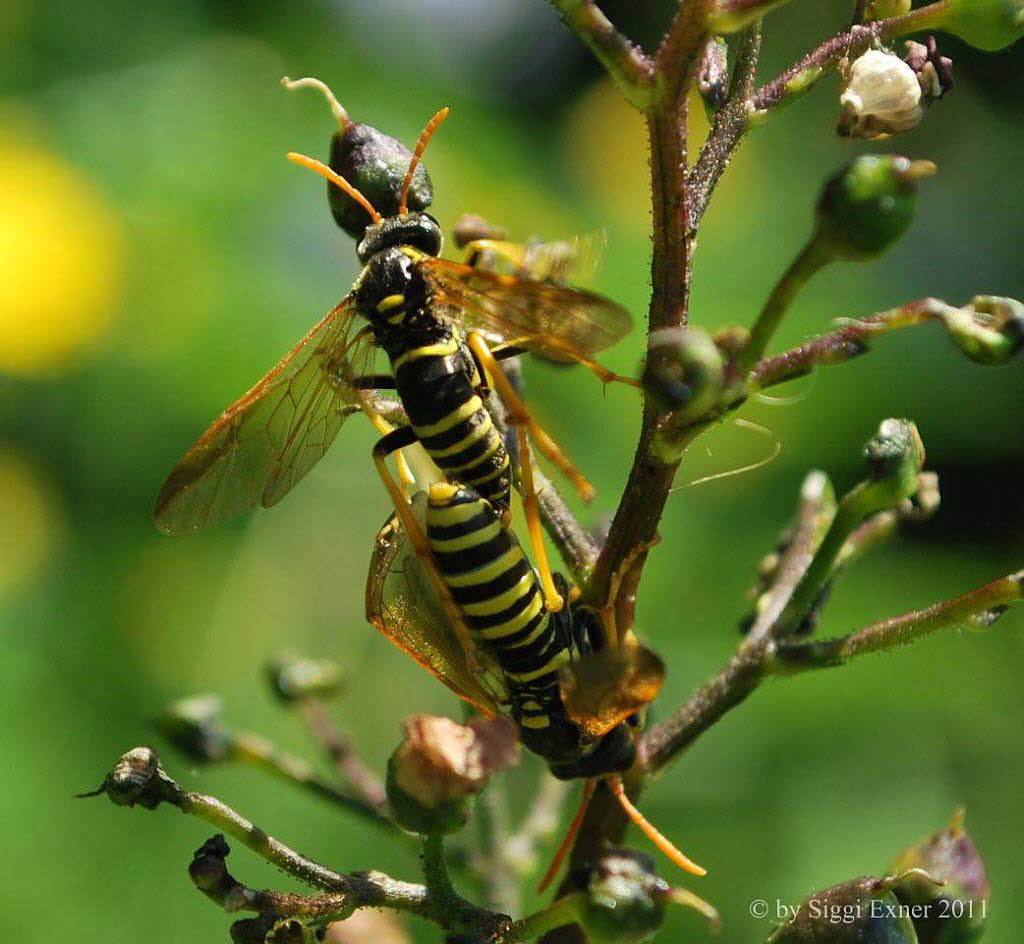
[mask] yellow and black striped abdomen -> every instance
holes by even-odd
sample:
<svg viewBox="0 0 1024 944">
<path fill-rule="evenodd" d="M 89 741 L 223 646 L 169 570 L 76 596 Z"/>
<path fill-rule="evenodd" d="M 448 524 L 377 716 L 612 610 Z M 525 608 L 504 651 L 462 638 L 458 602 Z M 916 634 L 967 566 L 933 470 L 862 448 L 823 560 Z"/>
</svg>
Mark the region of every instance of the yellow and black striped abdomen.
<svg viewBox="0 0 1024 944">
<path fill-rule="evenodd" d="M 469 485 L 501 511 L 508 507 L 511 487 L 509 457 L 504 444 L 476 390 L 478 379 L 469 356 L 452 333 L 446 330 L 392 357 L 392 368 L 398 392 L 417 438 L 432 459 L 451 481 Z"/>
<path fill-rule="evenodd" d="M 552 713 L 561 713 L 557 671 L 572 659 L 566 640 L 556 627 L 554 616 L 546 609 L 538 578 L 512 533 L 502 525 L 493 507 L 473 489 L 441 483 L 431 485 L 426 514 L 427 536 L 436 564 L 465 618 L 468 627 L 481 644 L 493 654 L 507 678 L 516 720 L 525 727 L 538 728 L 550 726 Z"/>
</svg>

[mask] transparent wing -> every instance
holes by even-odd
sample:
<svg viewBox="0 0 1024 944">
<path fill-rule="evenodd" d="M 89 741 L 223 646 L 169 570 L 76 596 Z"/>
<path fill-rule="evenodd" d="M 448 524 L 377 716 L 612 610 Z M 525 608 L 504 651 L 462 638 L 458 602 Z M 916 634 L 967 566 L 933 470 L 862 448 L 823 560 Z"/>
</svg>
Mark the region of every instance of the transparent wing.
<svg viewBox="0 0 1024 944">
<path fill-rule="evenodd" d="M 370 352 L 370 338 L 363 336 L 353 345 L 349 339 L 355 312 L 350 295 L 326 315 L 284 358 L 249 391 L 220 415 L 172 470 L 158 496 L 155 509 L 156 525 L 167 534 L 197 531 L 235 517 L 261 504 L 269 507 L 281 499 L 325 453 L 347 417 L 356 410 L 361 392 L 352 385 L 353 366 Z"/>
<path fill-rule="evenodd" d="M 396 515 L 392 514 L 379 532 L 371 560 L 366 591 L 366 612 L 368 621 L 394 644 L 447 686 L 459 697 L 490 717 L 499 714 L 501 706 L 509 700 L 503 673 L 489 654 L 481 650 L 475 653 L 481 668 L 474 672 L 467 664 L 465 653 L 447 619 L 420 561 L 412 550 Z"/>
<path fill-rule="evenodd" d="M 586 359 L 617 342 L 629 332 L 632 322 L 630 315 L 623 307 L 597 294 L 552 283 L 497 273 L 447 260 L 430 257 L 419 261 L 419 267 L 428 286 L 435 311 L 468 329 L 480 329 L 494 346 L 522 346 L 552 360 L 568 362 L 579 358 Z"/>
<path fill-rule="evenodd" d="M 568 716 L 593 738 L 601 737 L 632 715 L 640 711 L 655 698 L 664 681 L 665 669 L 660 656 L 636 642 L 582 656 L 560 678 L 561 695 Z"/>
</svg>

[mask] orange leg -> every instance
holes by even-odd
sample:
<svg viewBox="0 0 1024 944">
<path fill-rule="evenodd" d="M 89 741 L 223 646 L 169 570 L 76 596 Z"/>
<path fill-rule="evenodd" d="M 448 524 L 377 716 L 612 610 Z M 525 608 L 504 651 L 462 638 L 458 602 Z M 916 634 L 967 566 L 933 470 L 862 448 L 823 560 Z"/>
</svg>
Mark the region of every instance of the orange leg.
<svg viewBox="0 0 1024 944">
<path fill-rule="evenodd" d="M 520 472 L 523 491 L 523 506 L 531 545 L 533 549 L 542 590 L 545 598 L 545 604 L 550 611 L 559 612 L 564 606 L 565 602 L 555 587 L 553 576 L 543 536 L 539 502 L 533 485 L 532 468 L 532 459 L 528 437 L 523 426 L 517 426 L 516 431 L 521 463 Z"/>
<path fill-rule="evenodd" d="M 508 412 L 509 422 L 513 425 L 525 427 L 541 451 L 572 483 L 584 501 L 590 501 L 595 494 L 592 486 L 533 416 L 500 367 L 482 335 L 472 331 L 466 338 L 467 344 L 487 374 L 485 381 L 489 380 L 502 399 Z"/>
<path fill-rule="evenodd" d="M 584 782 L 581 803 L 560 845 L 538 888 L 538 892 L 544 892 L 558 873 L 564 861 L 570 850 L 581 827 L 587 810 L 596 788 L 596 780 L 589 779 Z"/>
<path fill-rule="evenodd" d="M 416 482 L 415 477 L 401 449 L 394 452 L 397 471 L 402 493 L 407 502 L 411 499 Z M 381 435 L 385 436 L 396 429 L 365 402 L 361 404 L 363 411 L 370 421 Z"/>
<path fill-rule="evenodd" d="M 629 799 L 626 794 L 621 775 L 607 775 L 605 781 L 631 821 L 637 825 L 659 850 L 675 864 L 688 873 L 698 876 L 706 876 L 706 870 L 692 861 L 646 819 Z"/>
<path fill-rule="evenodd" d="M 605 628 L 608 647 L 615 648 L 623 641 L 619 634 L 618 630 L 616 610 L 619 593 L 623 579 L 640 555 L 655 546 L 661 540 L 659 535 L 651 540 L 642 543 L 631 549 L 611 575 L 608 593 L 604 606 L 599 610 Z"/>
</svg>

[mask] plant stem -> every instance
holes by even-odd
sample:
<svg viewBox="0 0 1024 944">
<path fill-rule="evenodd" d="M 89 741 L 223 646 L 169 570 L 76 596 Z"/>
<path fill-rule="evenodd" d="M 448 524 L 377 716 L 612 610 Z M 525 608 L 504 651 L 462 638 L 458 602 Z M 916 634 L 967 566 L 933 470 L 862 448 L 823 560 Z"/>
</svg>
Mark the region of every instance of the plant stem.
<svg viewBox="0 0 1024 944">
<path fill-rule="evenodd" d="M 757 607 L 757 615 L 747 635 L 748 643 L 758 642 L 771 632 L 805 574 L 827 528 L 831 523 L 836 511 L 836 500 L 831 482 L 825 473 L 815 469 L 806 476 L 801 488 L 795 521 L 785 549 L 780 555 L 772 584 L 760 597 Z"/>
<path fill-rule="evenodd" d="M 620 88 L 627 100 L 642 112 L 650 107 L 653 91 L 653 63 L 638 47 L 619 32 L 592 0 L 551 0 L 552 5 L 560 12 L 564 21 L 579 37 L 601 63 Z"/>
<path fill-rule="evenodd" d="M 297 708 L 308 729 L 334 765 L 340 776 L 354 788 L 365 803 L 378 812 L 382 811 L 386 805 L 384 786 L 380 780 L 362 761 L 354 752 L 350 739 L 333 725 L 321 700 L 313 695 L 298 699 Z"/>
<path fill-rule="evenodd" d="M 397 828 L 378 806 L 371 804 L 364 795 L 354 796 L 340 791 L 331 783 L 319 776 L 307 762 L 297 757 L 277 751 L 263 737 L 245 732 L 239 732 L 235 738 L 233 759 L 250 764 L 311 792 L 353 813 L 376 826 L 392 832 L 397 832 Z"/>
<path fill-rule="evenodd" d="M 505 936 L 500 939 L 500 944 L 510 944 L 514 941 L 532 941 L 551 930 L 573 923 L 577 920 L 578 906 L 583 894 L 578 892 L 557 898 L 546 908 L 513 924 Z"/>
<path fill-rule="evenodd" d="M 182 812 L 195 816 L 209 823 L 219 830 L 232 836 L 251 850 L 278 868 L 308 885 L 334 891 L 347 891 L 349 886 L 347 877 L 315 862 L 298 853 L 271 836 L 215 797 L 197 793 L 185 792 L 177 805 Z"/>
<path fill-rule="evenodd" d="M 751 329 L 749 339 L 735 359 L 734 369 L 737 379 L 744 381 L 764 354 L 767 347 L 796 296 L 816 273 L 834 258 L 825 241 L 816 237 L 812 237 L 779 280 L 775 286 Z"/>
<path fill-rule="evenodd" d="M 1011 603 L 1024 599 L 1024 570 L 997 580 L 950 600 L 878 622 L 841 638 L 801 643 L 787 642 L 777 644 L 766 663 L 768 670 L 776 674 L 815 668 L 835 667 L 861 655 L 898 648 L 945 628 L 974 621 L 980 618 L 984 628 L 992 624 Z"/>
<path fill-rule="evenodd" d="M 856 25 L 826 41 L 770 82 L 760 88 L 753 97 L 753 106 L 759 113 L 791 100 L 797 95 L 802 94 L 825 74 L 834 70 L 841 60 L 858 56 L 879 40 L 885 42 L 913 32 L 937 28 L 940 24 L 946 5 L 945 0 L 940 1 L 899 16 L 862 25 Z"/>
<path fill-rule="evenodd" d="M 830 332 L 789 351 L 762 360 L 754 367 L 750 379 L 751 389 L 763 389 L 809 373 L 816 366 L 840 363 L 865 353 L 869 341 L 890 332 L 936 320 L 952 307 L 938 299 L 924 298 L 850 323 L 835 331 Z"/>
<path fill-rule="evenodd" d="M 648 776 L 656 776 L 683 753 L 696 739 L 753 692 L 767 675 L 836 666 L 851 658 L 904 645 L 949 626 L 974 621 L 989 626 L 1010 603 L 1024 599 L 1024 570 L 1000 579 L 948 601 L 873 624 L 839 639 L 821 642 L 779 643 L 768 637 L 744 641 L 730 660 L 715 676 L 697 689 L 690 698 L 669 717 L 649 731 L 641 741 L 642 757 Z"/>
<path fill-rule="evenodd" d="M 712 128 L 687 176 L 687 185 L 691 205 L 690 212 L 691 235 L 694 235 L 716 185 L 729 163 L 736 148 L 748 129 L 752 106 L 751 102 L 761 46 L 761 25 L 759 20 L 737 34 L 730 46 L 730 53 L 734 52 L 735 62 L 727 100 L 715 117 Z"/>
</svg>

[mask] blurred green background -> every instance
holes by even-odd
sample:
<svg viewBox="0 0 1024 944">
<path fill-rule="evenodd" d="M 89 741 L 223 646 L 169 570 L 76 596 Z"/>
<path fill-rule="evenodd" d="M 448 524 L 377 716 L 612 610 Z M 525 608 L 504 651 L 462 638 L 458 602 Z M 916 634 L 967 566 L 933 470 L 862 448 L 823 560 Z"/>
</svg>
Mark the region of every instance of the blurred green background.
<svg viewBox="0 0 1024 944">
<path fill-rule="evenodd" d="M 517 238 L 605 231 L 608 249 L 591 284 L 644 316 L 648 291 L 649 219 L 643 129 L 542 0 L 340 0 L 287 4 L 5 0 L 0 15 L 0 709 L 8 773 L 0 781 L 4 860 L 0 899 L 6 937 L 20 941 L 223 941 L 230 920 L 191 888 L 184 867 L 211 830 L 171 812 L 125 811 L 70 795 L 95 786 L 125 748 L 154 742 L 183 785 L 217 794 L 284 840 L 340 869 L 382 868 L 406 878 L 417 874 L 413 856 L 317 801 L 244 769 L 195 769 L 157 741 L 149 721 L 172 696 L 219 691 L 231 720 L 312 757 L 300 724 L 272 704 L 258 671 L 281 648 L 341 660 L 351 678 L 336 718 L 380 769 L 409 713 L 457 711 L 450 696 L 362 623 L 363 584 L 373 536 L 388 507 L 369 460 L 372 431 L 353 421 L 326 458 L 279 507 L 198 536 L 166 539 L 151 525 L 150 506 L 163 476 L 211 418 L 266 370 L 348 287 L 357 271 L 352 244 L 331 222 L 320 182 L 282 159 L 289 148 L 323 155 L 332 121 L 317 95 L 282 93 L 280 76 L 312 74 L 328 80 L 353 115 L 411 142 L 429 113 L 446 102 L 454 112 L 428 155 L 443 226 L 468 210 L 506 224 Z M 813 889 L 885 866 L 900 847 L 941 825 L 963 803 L 993 882 L 989 944 L 1017 944 L 1023 923 L 1024 617 L 1014 609 L 989 634 L 946 634 L 909 650 L 767 687 L 713 730 L 643 798 L 646 813 L 711 872 L 694 886 L 724 912 L 724 942 L 757 942 L 770 928 L 747 914 L 751 899 L 794 901 Z M 944 486 L 942 511 L 854 569 L 836 590 L 822 627 L 829 634 L 953 594 L 1023 565 L 1024 363 L 986 370 L 962 359 L 937 328 L 885 338 L 870 356 L 791 386 L 799 403 L 748 406 L 744 415 L 772 429 L 782 454 L 765 469 L 674 493 L 640 598 L 640 626 L 670 665 L 663 712 L 728 658 L 756 565 L 786 519 L 806 468 L 824 467 L 842 489 L 860 477 L 859 447 L 885 415 L 914 417 Z M 960 303 L 978 291 L 1024 297 L 1021 254 L 1024 49 L 986 57 L 947 41 L 960 85 L 913 133 L 880 146 L 939 162 L 910 238 L 878 264 L 836 266 L 805 292 L 779 341 L 793 344 L 839 317 L 860 315 L 929 293 Z M 819 180 L 862 146 L 835 138 L 833 80 L 752 137 L 736 159 L 708 216 L 697 255 L 692 319 L 703 327 L 747 321 L 808 231 Z M 639 404 L 628 388 L 601 390 L 589 375 L 528 366 L 531 400 L 601 490 L 584 519 L 595 525 L 612 510 L 632 456 Z M 804 0 L 769 18 L 764 77 L 843 24 L 849 3 Z M 728 424 L 702 440 L 680 472 L 679 483 L 758 460 L 772 443 Z M 649 44 L 672 3 L 608 3 L 612 16 Z M 281 884 L 281 877 L 245 851 L 235 851 L 232 870 L 251 885 Z M 662 940 L 704 940 L 698 918 L 677 913 Z M 642 356 L 639 330 L 606 359 L 629 372 Z M 518 810 L 540 765 L 530 757 L 513 779 Z"/>
</svg>

